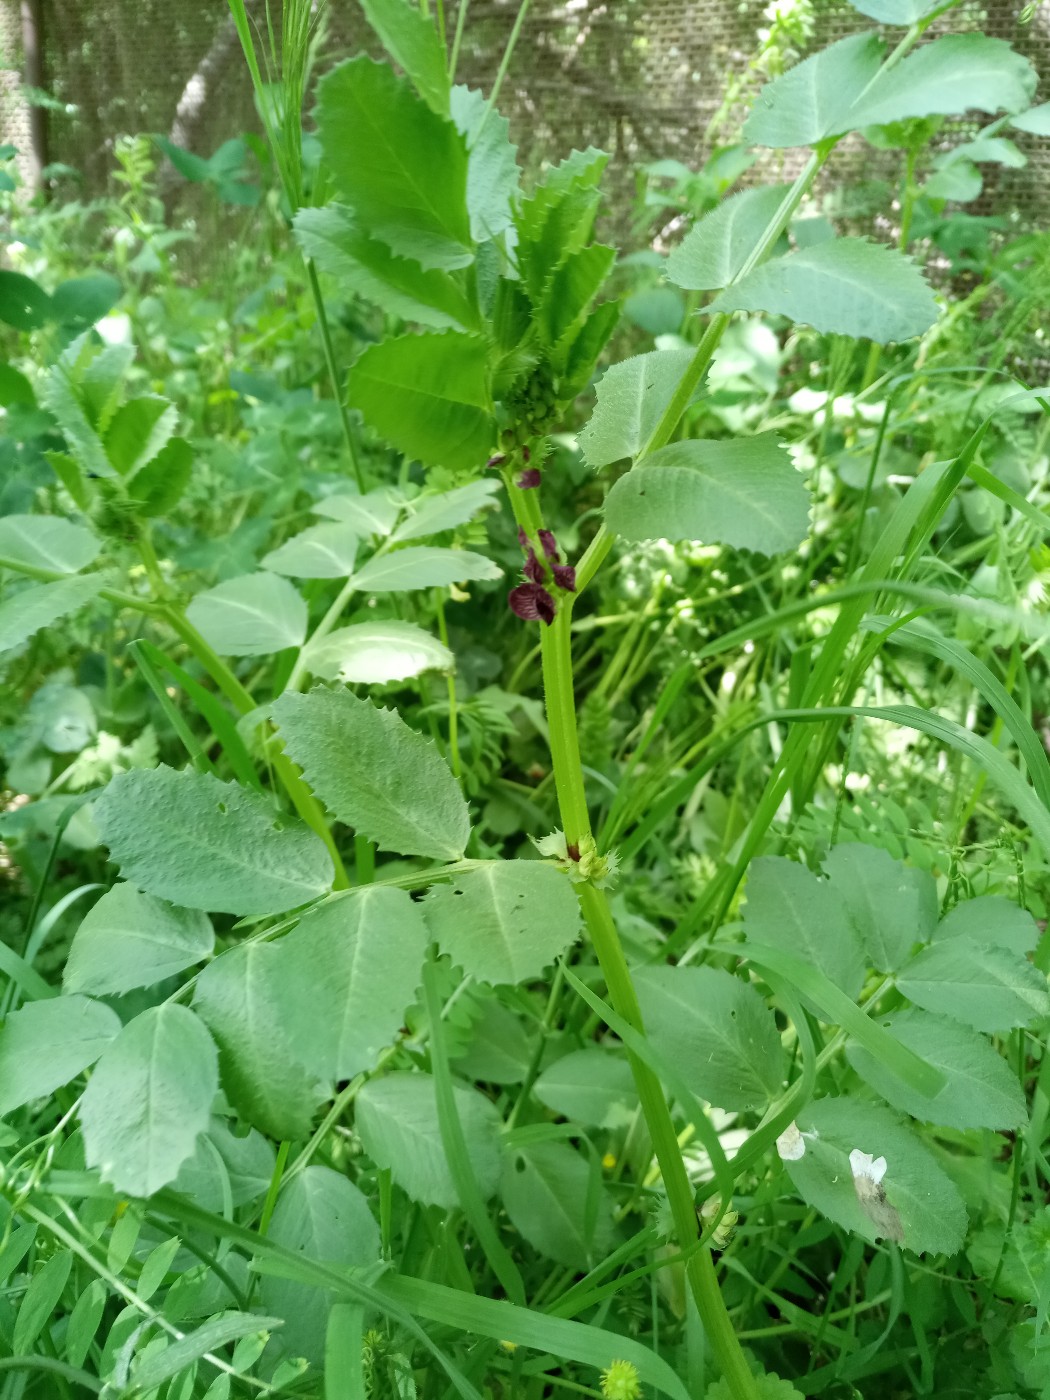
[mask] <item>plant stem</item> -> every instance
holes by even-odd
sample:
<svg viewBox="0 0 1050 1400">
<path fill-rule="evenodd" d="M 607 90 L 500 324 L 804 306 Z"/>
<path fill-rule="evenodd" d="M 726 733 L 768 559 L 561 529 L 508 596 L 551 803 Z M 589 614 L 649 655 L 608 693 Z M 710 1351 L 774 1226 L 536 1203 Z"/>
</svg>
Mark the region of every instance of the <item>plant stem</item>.
<svg viewBox="0 0 1050 1400">
<path fill-rule="evenodd" d="M 489 116 L 495 109 L 501 87 L 509 67 L 531 0 L 522 0 L 498 69 L 489 97 L 487 106 L 472 143 L 476 147 Z"/>
<path fill-rule="evenodd" d="M 448 68 L 450 82 L 454 83 L 466 20 L 469 9 L 470 0 L 459 0 L 452 48 Z"/>
<path fill-rule="evenodd" d="M 316 268 L 311 258 L 305 260 L 326 365 L 331 387 L 339 412 L 343 436 L 354 478 L 360 492 L 365 493 L 365 480 L 354 442 L 348 413 L 341 387 L 328 320 Z"/>
</svg>

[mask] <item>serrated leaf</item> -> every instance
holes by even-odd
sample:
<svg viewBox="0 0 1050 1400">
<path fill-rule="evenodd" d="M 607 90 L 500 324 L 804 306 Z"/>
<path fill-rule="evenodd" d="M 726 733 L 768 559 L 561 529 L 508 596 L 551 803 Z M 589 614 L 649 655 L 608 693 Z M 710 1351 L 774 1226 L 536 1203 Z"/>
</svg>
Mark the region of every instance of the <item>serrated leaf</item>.
<svg viewBox="0 0 1050 1400">
<path fill-rule="evenodd" d="M 1046 975 L 1027 960 L 1000 946 L 983 946 L 966 938 L 952 938 L 931 944 L 904 966 L 896 981 L 900 992 L 917 1005 L 986 1032 L 999 1032 L 1030 1023 L 1050 1014 Z"/>
<path fill-rule="evenodd" d="M 0 1029 L 0 1116 L 5 1115 L 24 1104 L 50 1095 L 95 1062 L 109 1043 L 121 1032 L 120 1019 L 110 1007 L 82 996 L 63 996 L 27 1003 L 9 1015 Z"/>
<path fill-rule="evenodd" d="M 353 572 L 359 541 L 355 527 L 338 521 L 309 527 L 265 555 L 261 562 L 264 568 L 278 574 L 304 578 L 346 578 Z"/>
<path fill-rule="evenodd" d="M 935 882 L 926 872 L 902 865 L 882 849 L 859 843 L 848 843 L 834 846 L 824 859 L 823 866 L 832 887 L 843 900 L 872 965 L 881 972 L 896 971 L 911 952 L 915 943 L 928 941 L 936 924 L 938 912 L 938 900 Z"/>
<path fill-rule="evenodd" d="M 856 127 L 851 111 L 858 96 L 876 76 L 884 53 L 884 43 L 873 33 L 861 33 L 844 38 L 799 63 L 767 84 L 758 95 L 743 128 L 742 139 L 749 144 L 778 148 L 814 145 Z"/>
<path fill-rule="evenodd" d="M 339 191 L 364 228 L 403 256 L 413 258 L 425 267 L 451 270 L 469 265 L 473 256 L 467 201 L 467 157 L 465 140 L 452 123 L 433 112 L 390 68 L 361 55 L 337 65 L 318 85 L 317 127 L 324 159 Z"/>
<path fill-rule="evenodd" d="M 938 312 L 933 293 L 915 265 L 893 249 L 858 238 L 843 238 L 806 248 L 762 264 L 721 293 L 704 310 L 708 312 L 758 311 L 782 315 L 822 331 L 881 342 L 905 340 L 921 334 L 935 322 Z"/>
<path fill-rule="evenodd" d="M 264 656 L 301 645 L 306 635 L 308 616 L 306 604 L 296 588 L 284 578 L 269 572 L 262 571 L 227 580 L 193 597 L 186 611 L 187 618 L 221 656 Z"/>
<path fill-rule="evenodd" d="M 788 1381 L 779 1377 L 776 1373 L 765 1373 L 753 1377 L 756 1390 L 757 1400 L 804 1400 L 803 1393 Z M 734 1400 L 733 1391 L 729 1381 L 723 1377 L 713 1383 L 705 1390 L 704 1400 Z"/>
<path fill-rule="evenodd" d="M 78 610 L 97 598 L 108 582 L 104 577 L 94 575 L 85 577 L 75 577 L 23 588 L 0 603 L 0 653 L 16 648 L 41 629 Z"/>
<path fill-rule="evenodd" d="M 559 1142 L 538 1142 L 523 1146 L 507 1156 L 500 1191 L 508 1217 L 521 1236 L 540 1253 L 573 1270 L 583 1269 L 607 1252 L 614 1231 L 609 1195 L 598 1186 L 595 1200 L 591 1201 L 596 1186 L 588 1160 L 570 1144 Z"/>
<path fill-rule="evenodd" d="M 85 335 L 73 340 L 39 386 L 40 403 L 53 414 L 68 442 L 79 467 L 86 473 L 115 480 L 117 474 L 106 453 L 99 434 L 104 433 L 119 401 L 121 381 L 134 355 L 133 348 L 112 346 L 97 353 Z"/>
<path fill-rule="evenodd" d="M 401 507 L 388 488 L 378 488 L 363 495 L 344 493 L 333 494 L 322 499 L 313 508 L 313 513 L 350 524 L 362 536 L 377 535 L 384 536 L 389 534 L 400 512 Z"/>
<path fill-rule="evenodd" d="M 536 861 L 499 860 L 458 876 L 450 883 L 435 886 L 423 905 L 428 925 L 440 948 L 471 977 L 489 984 L 516 984 L 537 977 L 578 938 L 580 930 L 580 908 L 571 884 L 561 871 Z"/>
<path fill-rule="evenodd" d="M 762 857 L 753 861 L 749 868 L 743 917 L 748 938 L 800 956 L 818 968 L 834 983 L 852 997 L 861 989 L 865 970 L 858 935 L 843 899 L 828 881 L 819 879 L 803 865 L 781 857 Z"/>
<path fill-rule="evenodd" d="M 378 1166 L 389 1169 L 394 1181 L 415 1201 L 454 1210 L 460 1204 L 442 1143 L 433 1078 L 429 1074 L 397 1072 L 369 1080 L 357 1099 L 357 1129 L 366 1151 Z M 454 1083 L 453 1093 L 468 1156 L 483 1199 L 491 1198 L 499 1179 L 501 1162 L 500 1117 L 493 1104 L 473 1089 Z"/>
<path fill-rule="evenodd" d="M 614 1131 L 628 1126 L 637 1107 L 637 1095 L 630 1067 L 625 1059 L 608 1051 L 590 1048 L 573 1052 L 557 1060 L 540 1074 L 533 1087 L 532 1093 L 544 1106 L 574 1123 Z"/>
<path fill-rule="evenodd" d="M 496 430 L 488 384 L 488 346 L 482 337 L 453 331 L 395 337 L 369 347 L 359 357 L 348 373 L 348 401 L 361 412 L 366 422 L 399 450 L 429 465 L 443 465 L 455 470 L 481 469 L 489 456 Z"/>
<path fill-rule="evenodd" d="M 334 816 L 386 850 L 450 860 L 460 859 L 470 834 L 469 811 L 454 777 L 433 744 L 407 725 L 397 712 L 379 708 L 345 690 L 317 688 L 307 695 L 285 694 L 270 709 L 287 753 L 302 770 L 309 785 Z"/>
<path fill-rule="evenodd" d="M 809 496 L 803 479 L 780 446 L 780 440 L 773 432 L 723 441 L 688 440 L 659 449 L 614 484 L 605 501 L 607 526 L 623 539 L 634 541 L 659 538 L 728 545 L 769 555 L 795 548 L 808 534 Z"/>
<path fill-rule="evenodd" d="M 942 0 L 849 0 L 854 9 L 880 23 L 902 27 L 911 25 L 940 7 Z"/>
<path fill-rule="evenodd" d="M 1026 910 L 1004 898 L 996 896 L 981 896 L 958 903 L 931 932 L 934 941 L 965 939 L 979 943 L 1009 949 L 1022 957 L 1035 948 L 1039 938 L 1039 928 L 1033 916 Z"/>
<path fill-rule="evenodd" d="M 470 520 L 481 510 L 496 503 L 491 499 L 501 490 L 499 481 L 492 478 L 482 478 L 449 491 L 423 496 L 409 504 L 407 516 L 394 532 L 392 538 L 399 542 L 425 537 L 451 529 Z"/>
<path fill-rule="evenodd" d="M 451 91 L 451 117 L 466 142 L 468 157 L 467 187 L 466 194 L 472 236 L 478 244 L 495 238 L 512 225 L 511 201 L 518 190 L 520 174 L 516 161 L 517 148 L 509 139 L 510 122 L 491 107 L 483 93 L 458 84 Z"/>
<path fill-rule="evenodd" d="M 303 1040 L 317 1029 L 312 1004 L 302 996 L 302 980 L 287 983 L 288 958 L 279 943 L 248 943 L 229 950 L 206 967 L 197 980 L 193 1005 L 210 1028 L 217 1044 L 223 1089 L 241 1114 L 256 1127 L 279 1140 L 299 1141 L 309 1136 L 314 1110 L 331 1091 L 304 1062 L 301 1052 Z"/>
<path fill-rule="evenodd" d="M 402 0 L 361 0 L 362 8 L 368 21 L 380 39 L 386 52 L 406 74 L 419 94 L 436 114 L 448 115 L 450 87 L 445 51 L 433 22 L 414 5 Z"/>
<path fill-rule="evenodd" d="M 1014 51 L 1006 41 L 974 33 L 946 35 L 918 48 L 892 69 L 882 72 L 867 92 L 860 96 L 850 112 L 851 128 L 874 126 L 932 115 L 956 115 L 975 109 L 990 113 L 1019 113 L 1029 106 L 1036 89 L 1037 75 L 1029 61 Z"/>
<path fill-rule="evenodd" d="M 439 269 L 427 269 L 411 258 L 397 256 L 384 242 L 368 237 L 355 220 L 352 210 L 333 202 L 322 208 L 301 209 L 294 218 L 295 237 L 304 254 L 337 280 L 341 289 L 352 291 L 381 306 L 389 314 L 436 329 L 477 327 L 479 319 L 477 310 L 449 274 Z"/>
<path fill-rule="evenodd" d="M 65 991 L 116 994 L 157 983 L 209 957 L 214 945 L 214 932 L 208 917 L 199 910 L 184 909 L 143 893 L 128 883 L 117 884 L 103 895 L 83 919 L 74 936 L 62 978 Z"/>
<path fill-rule="evenodd" d="M 174 433 L 178 417 L 175 407 L 166 399 L 156 396 L 143 396 L 129 401 L 116 410 L 106 432 L 104 442 L 106 452 L 114 468 L 122 478 L 129 479 L 162 451 Z"/>
<path fill-rule="evenodd" d="M 877 1238 L 877 1229 L 858 1201 L 849 1158 L 853 1150 L 887 1158 L 887 1169 L 882 1184 L 889 1205 L 899 1213 L 905 1246 L 916 1253 L 953 1254 L 961 1248 L 966 1230 L 966 1210 L 957 1188 L 920 1141 L 890 1110 L 879 1105 L 848 1098 L 826 1098 L 807 1105 L 796 1120 L 806 1147 L 801 1159 L 784 1163 L 801 1197 L 835 1223 L 872 1242 Z"/>
<path fill-rule="evenodd" d="M 601 290 L 616 260 L 616 249 L 600 244 L 590 244 L 568 256 L 552 274 L 537 312 L 536 324 L 543 341 L 554 348 L 580 326 L 592 302 Z"/>
<path fill-rule="evenodd" d="M 846 1055 L 859 1076 L 894 1107 L 924 1122 L 957 1129 L 983 1128 L 999 1130 L 1016 1129 L 1027 1121 L 1025 1096 L 1016 1076 L 999 1053 L 984 1037 L 951 1021 L 916 1009 L 897 1011 L 880 1022 L 900 1042 L 945 1073 L 945 1087 L 935 1097 L 924 1096 L 903 1081 L 864 1048 L 849 1042 Z"/>
<path fill-rule="evenodd" d="M 679 381 L 692 358 L 692 350 L 684 347 L 635 356 L 610 367 L 597 385 L 597 404 L 588 424 L 579 434 L 578 443 L 586 462 L 594 468 L 636 456 L 646 442 L 672 398 Z"/>
<path fill-rule="evenodd" d="M 101 543 L 91 531 L 58 517 L 42 515 L 11 515 L 0 518 L 0 569 L 8 563 L 73 575 L 94 561 L 101 549 Z"/>
<path fill-rule="evenodd" d="M 182 1005 L 170 1003 L 149 1009 L 130 1022 L 100 1057 L 81 1102 L 80 1113 L 87 1165 L 98 1168 L 103 1179 L 129 1195 L 147 1197 L 174 1180 L 183 1162 L 193 1154 L 198 1133 L 205 1131 L 218 1085 L 218 1057 L 214 1043 L 197 1015 Z"/>
<path fill-rule="evenodd" d="M 691 290 L 711 290 L 723 288 L 736 277 L 780 207 L 789 186 L 773 185 L 743 191 L 726 199 L 696 222 L 679 245 L 673 249 L 667 260 L 666 273 L 668 280 L 680 287 Z"/>
<path fill-rule="evenodd" d="M 126 879 L 147 893 L 192 908 L 246 915 L 279 913 L 312 900 L 328 890 L 333 874 L 331 859 L 319 837 L 299 820 L 277 812 L 271 800 L 232 782 L 223 783 L 211 775 L 161 766 L 151 770 L 135 770 L 116 775 L 94 805 L 93 815 L 102 840 Z"/>
<path fill-rule="evenodd" d="M 357 624 L 334 631 L 306 650 L 305 661 L 311 674 L 322 679 L 354 684 L 380 685 L 410 679 L 429 670 L 452 671 L 455 663 L 452 653 L 437 639 L 415 624 L 396 621 Z"/>
<path fill-rule="evenodd" d="M 716 1107 L 743 1111 L 763 1106 L 782 1088 L 787 1064 L 773 1015 L 754 987 L 720 968 L 651 966 L 637 969 L 635 979 L 646 1033 L 658 1052 L 672 1062 L 691 1088 Z"/>
<path fill-rule="evenodd" d="M 381 593 L 411 591 L 474 580 L 492 580 L 502 577 L 503 571 L 489 559 L 472 551 L 447 549 L 435 547 L 410 546 L 370 559 L 354 577 L 356 588 L 365 593 Z"/>
</svg>

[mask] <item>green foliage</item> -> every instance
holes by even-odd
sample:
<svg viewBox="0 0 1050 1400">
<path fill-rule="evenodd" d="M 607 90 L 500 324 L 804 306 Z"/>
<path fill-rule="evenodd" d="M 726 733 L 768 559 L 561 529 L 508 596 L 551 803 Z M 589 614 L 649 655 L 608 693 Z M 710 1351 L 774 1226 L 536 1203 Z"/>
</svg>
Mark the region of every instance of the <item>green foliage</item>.
<svg viewBox="0 0 1050 1400">
<path fill-rule="evenodd" d="M 151 986 L 209 957 L 214 946 L 214 932 L 207 916 L 196 909 L 181 909 L 140 892 L 132 884 L 119 883 L 102 896 L 80 923 L 69 952 L 63 977 L 65 991 L 101 994 L 119 994 L 138 987 Z"/>
<path fill-rule="evenodd" d="M 187 618 L 220 655 L 245 656 L 265 655 L 300 645 L 305 638 L 308 618 L 306 605 L 294 586 L 272 572 L 259 573 L 230 579 L 196 595 L 187 609 Z"/>
</svg>

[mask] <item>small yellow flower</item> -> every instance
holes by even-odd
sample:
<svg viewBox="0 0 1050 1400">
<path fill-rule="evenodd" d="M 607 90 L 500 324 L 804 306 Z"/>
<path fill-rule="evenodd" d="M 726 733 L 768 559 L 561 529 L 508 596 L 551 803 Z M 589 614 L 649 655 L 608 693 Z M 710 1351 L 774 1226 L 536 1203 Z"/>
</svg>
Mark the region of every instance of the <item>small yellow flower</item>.
<svg viewBox="0 0 1050 1400">
<path fill-rule="evenodd" d="M 601 1377 L 601 1391 L 606 1400 L 638 1400 L 641 1395 L 641 1387 L 639 1374 L 635 1366 L 627 1361 L 618 1360 L 612 1362 L 607 1370 L 603 1371 Z"/>
<path fill-rule="evenodd" d="M 606 1152 L 602 1160 L 603 1169 L 609 1171 L 615 1168 L 617 1161 L 616 1157 L 611 1153 Z"/>
</svg>

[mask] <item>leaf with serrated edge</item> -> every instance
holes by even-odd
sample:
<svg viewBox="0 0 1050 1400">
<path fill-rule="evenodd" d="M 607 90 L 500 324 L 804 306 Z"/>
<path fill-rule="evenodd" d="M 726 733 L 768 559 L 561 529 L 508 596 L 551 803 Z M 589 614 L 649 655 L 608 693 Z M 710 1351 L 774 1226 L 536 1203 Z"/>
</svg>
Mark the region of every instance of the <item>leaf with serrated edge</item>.
<svg viewBox="0 0 1050 1400">
<path fill-rule="evenodd" d="M 767 84 L 758 95 L 743 128 L 742 139 L 749 144 L 778 148 L 813 145 L 852 129 L 851 109 L 857 98 L 878 72 L 885 46 L 875 34 L 866 33 L 847 36 L 799 63 Z"/>
<path fill-rule="evenodd" d="M 8 563 L 73 575 L 93 562 L 101 550 L 101 543 L 90 530 L 55 516 L 39 515 L 11 515 L 0 518 L 0 569 Z"/>
<path fill-rule="evenodd" d="M 497 504 L 492 499 L 501 490 L 498 479 L 484 478 L 446 492 L 423 496 L 408 505 L 409 514 L 393 533 L 393 539 L 400 542 L 425 537 L 451 529 L 470 520 L 483 508 Z"/>
<path fill-rule="evenodd" d="M 670 402 L 681 376 L 693 357 L 690 348 L 676 348 L 635 356 L 610 367 L 596 386 L 597 404 L 588 423 L 578 436 L 579 447 L 589 465 L 597 468 L 638 454 Z"/>
<path fill-rule="evenodd" d="M 796 954 L 810 962 L 853 998 L 863 983 L 865 967 L 857 932 L 838 892 L 799 863 L 780 857 L 761 857 L 753 861 L 749 870 L 743 917 L 748 938 Z"/>
<path fill-rule="evenodd" d="M 931 115 L 955 115 L 976 109 L 992 114 L 999 111 L 1020 112 L 1027 108 L 1036 90 L 1037 74 L 1027 59 L 1015 52 L 1005 40 L 972 33 L 945 35 L 911 53 L 896 67 L 883 71 L 869 89 L 859 97 L 850 114 L 852 128 L 873 126 Z"/>
<path fill-rule="evenodd" d="M 879 848 L 859 843 L 845 843 L 833 847 L 822 863 L 832 886 L 842 898 L 873 966 L 881 972 L 896 971 L 910 954 L 914 944 L 928 941 L 936 924 L 938 909 L 937 885 L 927 873 L 904 865 Z"/>
<path fill-rule="evenodd" d="M 901 993 L 915 1004 L 986 1032 L 1000 1032 L 1029 1024 L 1050 1014 L 1046 975 L 1024 958 L 1003 947 L 981 945 L 963 937 L 934 942 L 903 967 L 896 982 Z"/>
<path fill-rule="evenodd" d="M 944 917 L 933 932 L 932 937 L 935 942 L 960 938 L 1009 949 L 1024 956 L 1036 947 L 1039 937 L 1039 928 L 1032 914 L 1011 901 L 999 896 L 980 896 L 960 902 Z"/>
<path fill-rule="evenodd" d="M 437 639 L 420 627 L 408 622 L 387 621 L 359 624 L 337 629 L 306 649 L 305 660 L 310 673 L 322 679 L 354 684 L 382 685 L 413 678 L 429 670 L 451 671 L 455 664 L 453 654 Z"/>
<path fill-rule="evenodd" d="M 696 222 L 681 243 L 671 253 L 667 262 L 666 274 L 669 281 L 687 290 L 711 290 L 723 288 L 738 274 L 778 210 L 789 186 L 775 185 L 744 191 L 724 200 L 714 209 Z"/>
<path fill-rule="evenodd" d="M 107 584 L 107 578 L 96 575 L 64 579 L 25 588 L 13 593 L 0 604 L 0 653 L 18 647 L 37 632 L 96 599 Z"/>
</svg>

